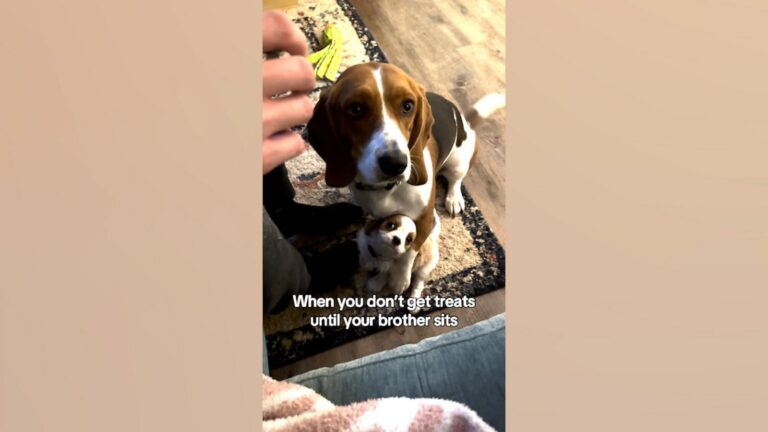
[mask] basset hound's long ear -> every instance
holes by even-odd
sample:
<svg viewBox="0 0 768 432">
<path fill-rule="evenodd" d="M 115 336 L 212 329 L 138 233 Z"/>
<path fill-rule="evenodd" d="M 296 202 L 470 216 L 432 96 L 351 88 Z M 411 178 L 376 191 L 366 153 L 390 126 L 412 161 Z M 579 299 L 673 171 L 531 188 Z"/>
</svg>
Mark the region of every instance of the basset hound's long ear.
<svg viewBox="0 0 768 432">
<path fill-rule="evenodd" d="M 426 97 L 426 93 L 423 86 L 417 84 L 418 91 L 418 95 L 415 101 L 415 109 L 414 120 L 409 139 L 408 146 L 410 150 L 411 160 L 422 160 L 423 151 L 432 135 L 432 127 L 434 123 L 434 119 L 430 105 Z M 427 172 L 423 163 L 418 164 L 413 164 L 412 174 L 407 183 L 418 186 L 428 183 Z"/>
<path fill-rule="evenodd" d="M 324 90 L 314 109 L 313 115 L 307 125 L 307 135 L 308 141 L 326 163 L 326 170 L 325 179 L 327 184 L 332 187 L 346 187 L 353 181 L 356 174 L 356 164 L 350 153 L 350 149 L 343 142 L 339 135 L 330 107 L 332 88 Z"/>
</svg>

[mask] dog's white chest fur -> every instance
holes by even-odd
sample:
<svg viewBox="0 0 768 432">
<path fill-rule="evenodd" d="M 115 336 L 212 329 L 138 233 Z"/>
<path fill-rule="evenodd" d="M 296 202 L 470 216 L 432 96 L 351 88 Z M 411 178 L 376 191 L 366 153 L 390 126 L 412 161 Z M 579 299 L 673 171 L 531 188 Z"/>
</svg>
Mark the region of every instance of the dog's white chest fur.
<svg viewBox="0 0 768 432">
<path fill-rule="evenodd" d="M 383 218 L 395 214 L 403 214 L 415 220 L 421 216 L 429 201 L 432 192 L 434 177 L 431 155 L 426 148 L 423 153 L 423 159 L 427 173 L 427 180 L 425 184 L 416 186 L 403 182 L 399 184 L 390 190 L 383 189 L 377 190 L 363 190 L 357 189 L 353 186 L 350 188 L 354 202 L 362 207 L 366 213 L 375 218 Z"/>
</svg>

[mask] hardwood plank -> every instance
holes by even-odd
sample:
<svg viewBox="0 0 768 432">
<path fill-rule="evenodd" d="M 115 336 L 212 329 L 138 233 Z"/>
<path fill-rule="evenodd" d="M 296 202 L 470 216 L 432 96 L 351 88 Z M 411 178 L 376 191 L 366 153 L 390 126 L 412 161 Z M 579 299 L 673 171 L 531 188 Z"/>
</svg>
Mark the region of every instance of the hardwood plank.
<svg viewBox="0 0 768 432">
<path fill-rule="evenodd" d="M 263 5 L 263 10 L 269 10 L 280 9 L 285 10 L 294 7 L 298 5 L 298 0 L 264 0 Z"/>
</svg>

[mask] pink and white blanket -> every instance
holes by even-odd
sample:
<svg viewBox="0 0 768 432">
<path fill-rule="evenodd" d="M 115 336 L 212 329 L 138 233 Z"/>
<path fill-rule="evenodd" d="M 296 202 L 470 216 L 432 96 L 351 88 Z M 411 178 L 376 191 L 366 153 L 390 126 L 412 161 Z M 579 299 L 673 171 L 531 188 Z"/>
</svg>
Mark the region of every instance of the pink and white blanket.
<svg viewBox="0 0 768 432">
<path fill-rule="evenodd" d="M 495 431 L 471 409 L 461 403 L 438 399 L 385 398 L 369 400 L 344 406 L 336 406 L 309 388 L 292 383 L 276 381 L 263 374 L 263 431 L 356 431 L 397 431 L 420 432 L 447 431 L 453 432 L 466 431 Z"/>
</svg>

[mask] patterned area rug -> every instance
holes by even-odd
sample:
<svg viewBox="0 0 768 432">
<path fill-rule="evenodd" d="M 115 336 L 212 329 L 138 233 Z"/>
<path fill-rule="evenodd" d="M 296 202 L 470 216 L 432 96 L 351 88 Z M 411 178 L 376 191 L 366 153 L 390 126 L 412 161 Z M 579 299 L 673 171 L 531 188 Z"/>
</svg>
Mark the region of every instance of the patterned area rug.
<svg viewBox="0 0 768 432">
<path fill-rule="evenodd" d="M 450 219 L 442 205 L 445 192 L 444 183 L 439 183 L 437 200 L 442 226 L 440 241 L 440 262 L 426 285 L 427 295 L 445 297 L 474 297 L 504 287 L 504 252 L 470 195 L 463 189 L 467 209 L 458 217 Z M 378 325 L 345 329 L 344 326 L 311 326 L 310 321 L 311 316 L 328 316 L 338 313 L 342 316 L 401 316 L 409 313 L 405 308 L 367 307 L 345 309 L 339 313 L 338 308 L 311 309 L 290 307 L 280 313 L 266 316 L 264 322 L 270 367 L 280 367 L 386 328 Z M 344 37 L 342 71 L 352 65 L 370 61 L 387 62 L 386 58 L 352 6 L 346 0 L 323 0 L 319 1 L 300 1 L 299 6 L 286 12 L 307 35 L 311 53 L 321 48 L 319 37 L 326 24 L 333 23 L 341 30 Z M 296 200 L 303 203 L 321 205 L 351 200 L 348 189 L 329 188 L 324 181 L 325 163 L 309 146 L 307 152 L 286 164 L 297 193 Z M 332 238 L 318 239 L 293 239 L 300 250 L 311 253 L 347 242 L 354 242 L 357 226 L 350 226 Z M 351 283 L 330 289 L 324 296 L 333 297 L 355 297 Z M 319 79 L 317 87 L 310 95 L 314 102 L 318 100 L 320 91 L 332 83 Z M 420 310 L 419 315 L 431 312 L 439 308 Z"/>
</svg>

